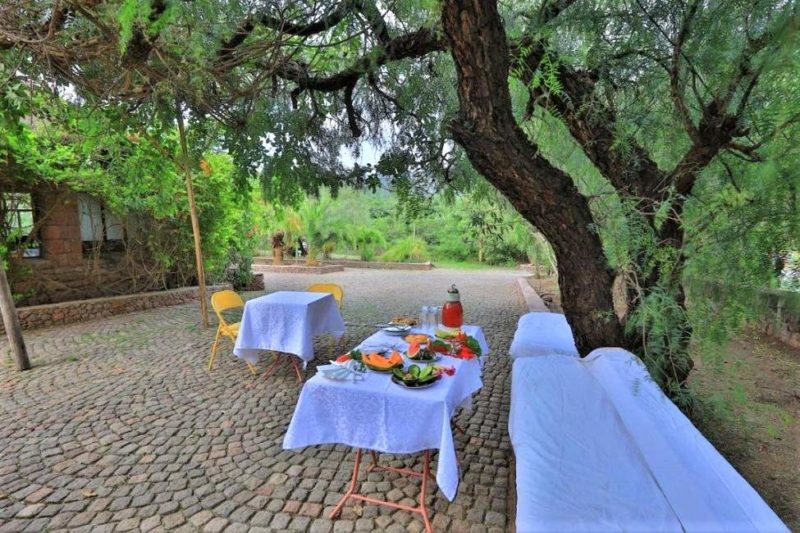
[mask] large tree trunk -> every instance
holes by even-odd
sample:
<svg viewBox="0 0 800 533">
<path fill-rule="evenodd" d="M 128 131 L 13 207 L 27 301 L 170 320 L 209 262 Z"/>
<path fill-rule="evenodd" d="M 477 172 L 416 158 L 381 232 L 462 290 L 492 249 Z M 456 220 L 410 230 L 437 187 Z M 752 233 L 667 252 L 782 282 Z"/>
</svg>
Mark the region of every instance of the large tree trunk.
<svg viewBox="0 0 800 533">
<path fill-rule="evenodd" d="M 491 0 L 449 0 L 444 3 L 442 21 L 458 75 L 459 113 L 451 126 L 454 137 L 465 150 L 474 167 L 505 195 L 522 215 L 543 233 L 553 247 L 557 259 L 563 308 L 574 333 L 579 351 L 584 355 L 594 348 L 605 346 L 626 346 L 623 329 L 614 312 L 612 292 L 613 275 L 608 266 L 599 236 L 593 229 L 593 220 L 587 201 L 577 190 L 570 177 L 545 160 L 517 124 L 513 116 L 508 84 L 509 58 L 504 28 L 495 2 Z"/>
</svg>

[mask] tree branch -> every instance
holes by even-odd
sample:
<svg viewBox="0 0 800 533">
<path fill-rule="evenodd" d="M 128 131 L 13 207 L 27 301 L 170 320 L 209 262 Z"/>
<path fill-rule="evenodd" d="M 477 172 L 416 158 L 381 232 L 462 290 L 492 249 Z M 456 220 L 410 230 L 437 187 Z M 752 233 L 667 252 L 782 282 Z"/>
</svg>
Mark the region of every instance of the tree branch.
<svg viewBox="0 0 800 533">
<path fill-rule="evenodd" d="M 337 92 L 355 84 L 362 77 L 372 72 L 389 62 L 410 58 L 418 58 L 433 52 L 445 50 L 446 43 L 442 37 L 433 30 L 424 28 L 414 32 L 392 39 L 384 46 L 379 47 L 358 59 L 349 67 L 337 73 L 326 75 L 312 73 L 306 65 L 296 60 L 288 59 L 274 66 L 266 64 L 265 68 L 274 69 L 277 76 L 297 84 L 300 90 L 312 90 L 324 92 Z"/>
</svg>

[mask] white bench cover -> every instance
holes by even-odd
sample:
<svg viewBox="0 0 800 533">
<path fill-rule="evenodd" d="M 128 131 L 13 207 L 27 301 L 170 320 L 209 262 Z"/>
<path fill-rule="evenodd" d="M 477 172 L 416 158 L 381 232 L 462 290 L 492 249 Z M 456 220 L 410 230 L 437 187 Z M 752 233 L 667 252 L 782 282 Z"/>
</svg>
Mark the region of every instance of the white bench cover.
<svg viewBox="0 0 800 533">
<path fill-rule="evenodd" d="M 555 354 L 578 356 L 578 352 L 575 345 L 571 329 L 564 315 L 556 313 L 544 312 L 530 312 L 521 316 L 509 352 L 514 359 Z"/>
<path fill-rule="evenodd" d="M 517 531 L 789 531 L 758 494 L 715 449 L 651 380 L 645 368 L 633 354 L 620 349 L 599 349 L 584 359 L 554 355 L 517 359 L 513 365 L 509 430 L 516 457 L 517 493 Z"/>
</svg>

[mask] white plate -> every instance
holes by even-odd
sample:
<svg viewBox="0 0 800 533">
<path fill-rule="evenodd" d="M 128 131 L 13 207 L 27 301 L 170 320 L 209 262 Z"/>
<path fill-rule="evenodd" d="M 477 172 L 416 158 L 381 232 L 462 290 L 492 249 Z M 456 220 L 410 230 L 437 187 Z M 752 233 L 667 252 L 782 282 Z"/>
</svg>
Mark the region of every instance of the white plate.
<svg viewBox="0 0 800 533">
<path fill-rule="evenodd" d="M 389 327 L 383 328 L 383 332 L 389 335 L 394 336 L 400 336 L 404 335 L 413 329 L 409 326 L 391 326 Z"/>
<path fill-rule="evenodd" d="M 420 386 L 410 386 L 406 385 L 403 381 L 399 379 L 392 375 L 392 382 L 406 389 L 411 390 L 416 390 L 425 389 L 433 386 L 439 382 L 443 378 L 441 376 L 430 383 Z"/>
</svg>

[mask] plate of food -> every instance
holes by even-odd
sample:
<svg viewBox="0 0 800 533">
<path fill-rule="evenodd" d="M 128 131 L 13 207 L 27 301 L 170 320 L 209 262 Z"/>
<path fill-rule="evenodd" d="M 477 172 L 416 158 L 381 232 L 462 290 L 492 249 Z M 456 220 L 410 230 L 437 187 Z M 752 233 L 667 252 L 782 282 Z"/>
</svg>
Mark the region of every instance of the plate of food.
<svg viewBox="0 0 800 533">
<path fill-rule="evenodd" d="M 402 356 L 399 352 L 393 351 L 388 357 L 376 352 L 361 355 L 361 362 L 369 369 L 375 372 L 384 373 L 391 373 L 394 369 L 401 368 L 405 364 Z"/>
<path fill-rule="evenodd" d="M 413 334 L 405 337 L 404 340 L 411 345 L 416 344 L 422 345 L 423 344 L 428 344 L 431 340 L 429 336 L 425 334 Z"/>
<path fill-rule="evenodd" d="M 383 328 L 383 332 L 389 335 L 396 336 L 402 336 L 406 334 L 411 330 L 411 326 L 407 325 L 398 325 L 394 324 L 387 327 Z"/>
<path fill-rule="evenodd" d="M 442 377 L 441 373 L 437 373 L 432 365 L 423 367 L 415 365 L 411 365 L 408 369 L 404 370 L 400 368 L 392 370 L 392 381 L 398 385 L 408 389 L 421 389 L 430 387 L 436 384 Z"/>
<path fill-rule="evenodd" d="M 395 325 L 399 325 L 414 326 L 418 324 L 418 320 L 417 317 L 404 315 L 399 315 L 392 318 L 391 323 Z"/>
<path fill-rule="evenodd" d="M 419 344 L 413 343 L 409 345 L 406 353 L 410 360 L 420 362 L 431 362 L 438 361 L 441 357 L 441 355 L 425 346 Z"/>
</svg>

